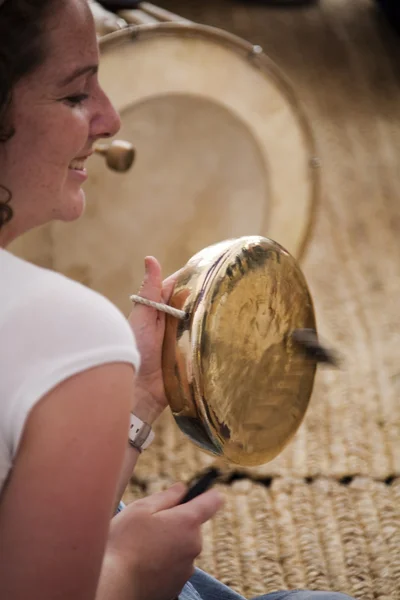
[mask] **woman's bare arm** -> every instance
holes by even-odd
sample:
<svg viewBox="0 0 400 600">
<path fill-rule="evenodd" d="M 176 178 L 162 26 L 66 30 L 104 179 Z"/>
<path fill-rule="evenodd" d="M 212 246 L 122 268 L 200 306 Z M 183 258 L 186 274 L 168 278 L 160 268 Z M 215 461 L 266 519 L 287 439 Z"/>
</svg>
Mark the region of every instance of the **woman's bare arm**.
<svg viewBox="0 0 400 600">
<path fill-rule="evenodd" d="M 126 446 L 134 385 L 134 375 L 132 367 L 126 364 L 113 364 L 95 368 L 73 377 L 57 387 L 36 405 L 29 416 L 11 476 L 0 501 L 0 597 L 15 600 L 27 600 L 33 597 L 43 600 L 93 600 L 95 596 Z"/>
</svg>

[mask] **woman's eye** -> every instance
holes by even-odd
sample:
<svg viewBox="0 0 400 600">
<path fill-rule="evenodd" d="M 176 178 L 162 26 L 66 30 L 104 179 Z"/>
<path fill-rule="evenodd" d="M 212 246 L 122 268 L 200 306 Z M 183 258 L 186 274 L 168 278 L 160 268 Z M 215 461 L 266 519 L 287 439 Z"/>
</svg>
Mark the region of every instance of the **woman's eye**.
<svg viewBox="0 0 400 600">
<path fill-rule="evenodd" d="M 88 94 L 80 94 L 76 95 L 65 97 L 65 101 L 72 106 L 76 106 L 81 104 L 86 100 L 89 98 Z"/>
</svg>

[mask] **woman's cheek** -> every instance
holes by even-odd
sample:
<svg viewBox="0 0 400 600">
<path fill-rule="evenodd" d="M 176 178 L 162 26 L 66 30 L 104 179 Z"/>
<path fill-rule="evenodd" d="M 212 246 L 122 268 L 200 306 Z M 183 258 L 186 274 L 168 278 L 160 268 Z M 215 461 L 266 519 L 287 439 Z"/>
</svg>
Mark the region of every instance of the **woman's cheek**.
<svg viewBox="0 0 400 600">
<path fill-rule="evenodd" d="M 88 111 L 83 109 L 81 110 L 76 110 L 72 116 L 73 118 L 69 119 L 65 126 L 70 133 L 69 138 L 70 136 L 71 145 L 79 151 L 86 148 L 89 136 L 90 126 L 90 121 Z M 74 156 L 77 154 L 75 152 Z"/>
</svg>

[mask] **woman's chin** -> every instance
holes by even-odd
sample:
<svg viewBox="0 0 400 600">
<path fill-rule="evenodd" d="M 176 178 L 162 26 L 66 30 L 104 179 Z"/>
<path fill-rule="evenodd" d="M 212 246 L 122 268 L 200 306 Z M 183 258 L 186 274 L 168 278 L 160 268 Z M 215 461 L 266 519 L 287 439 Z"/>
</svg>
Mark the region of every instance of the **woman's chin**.
<svg viewBox="0 0 400 600">
<path fill-rule="evenodd" d="M 64 204 L 59 218 L 63 221 L 68 222 L 74 221 L 80 218 L 85 210 L 86 202 L 85 193 L 81 187 L 77 192 L 68 195 Z"/>
<path fill-rule="evenodd" d="M 86 202 L 84 190 L 80 189 L 79 190 L 65 194 L 59 206 L 53 213 L 53 219 L 57 221 L 61 221 L 68 223 L 71 221 L 75 221 L 80 218 L 85 210 Z"/>
</svg>

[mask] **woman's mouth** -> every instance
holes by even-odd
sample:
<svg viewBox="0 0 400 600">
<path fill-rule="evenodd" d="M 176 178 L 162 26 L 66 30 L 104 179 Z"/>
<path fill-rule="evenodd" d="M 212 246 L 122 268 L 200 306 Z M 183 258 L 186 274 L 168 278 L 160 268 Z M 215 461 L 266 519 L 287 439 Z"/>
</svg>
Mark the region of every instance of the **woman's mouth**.
<svg viewBox="0 0 400 600">
<path fill-rule="evenodd" d="M 86 160 L 91 155 L 87 155 L 87 156 L 76 158 L 71 161 L 68 168 L 69 175 L 73 180 L 78 181 L 81 185 L 86 181 L 88 176 L 87 171 L 85 167 Z"/>
<path fill-rule="evenodd" d="M 85 169 L 85 163 L 86 159 L 75 159 L 70 163 L 69 168 L 69 169 L 79 171 L 84 171 Z"/>
</svg>

